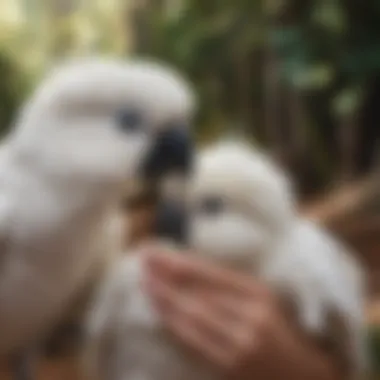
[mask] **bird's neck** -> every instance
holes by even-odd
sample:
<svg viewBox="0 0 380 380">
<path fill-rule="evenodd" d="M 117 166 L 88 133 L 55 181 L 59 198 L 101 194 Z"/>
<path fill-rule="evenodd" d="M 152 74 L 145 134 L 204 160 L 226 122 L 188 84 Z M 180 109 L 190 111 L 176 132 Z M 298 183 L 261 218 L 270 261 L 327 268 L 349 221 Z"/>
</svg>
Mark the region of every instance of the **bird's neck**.
<svg viewBox="0 0 380 380">
<path fill-rule="evenodd" d="M 24 206 L 32 210 L 42 218 L 45 211 L 47 220 L 50 220 L 52 225 L 56 223 L 63 225 L 70 225 L 70 223 L 81 224 L 90 228 L 95 225 L 115 210 L 121 197 L 121 189 L 116 186 L 92 183 L 74 173 L 72 174 L 68 171 L 62 174 L 47 162 L 43 162 L 39 157 L 35 158 L 27 151 L 9 149 L 9 153 L 0 164 L 0 171 L 2 164 L 11 170 L 4 170 L 8 175 L 9 191 L 18 193 L 18 202 L 24 203 Z M 24 202 L 23 197 L 28 200 Z"/>
</svg>

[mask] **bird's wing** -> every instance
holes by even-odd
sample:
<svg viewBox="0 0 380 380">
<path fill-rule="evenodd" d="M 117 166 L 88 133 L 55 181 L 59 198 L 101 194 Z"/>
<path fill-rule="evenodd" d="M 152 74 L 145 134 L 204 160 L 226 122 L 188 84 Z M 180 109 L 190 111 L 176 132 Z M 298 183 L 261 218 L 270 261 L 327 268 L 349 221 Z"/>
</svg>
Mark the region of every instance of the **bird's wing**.
<svg viewBox="0 0 380 380">
<path fill-rule="evenodd" d="M 366 277 L 363 269 L 351 251 L 342 243 L 320 226 L 303 222 L 302 233 L 309 244 L 314 243 L 308 248 L 314 252 L 314 256 L 321 259 L 313 264 L 320 264 L 321 273 L 330 273 L 325 279 L 326 288 L 321 290 L 326 294 L 329 301 L 327 314 L 326 336 L 331 349 L 346 371 L 348 379 L 357 379 L 366 369 L 367 365 L 366 361 L 365 328 L 365 299 Z"/>
<path fill-rule="evenodd" d="M 135 258 L 127 256 L 113 267 L 109 271 L 105 276 L 95 296 L 95 300 L 92 306 L 86 325 L 86 332 L 89 343 L 84 356 L 86 370 L 89 375 L 97 377 L 101 373 L 100 378 L 106 378 L 109 367 L 109 359 L 114 349 L 115 343 L 118 338 L 118 330 L 120 316 L 122 313 L 121 309 L 125 303 L 129 293 L 133 291 L 129 285 L 130 280 L 134 277 L 134 264 Z M 101 377 L 104 373 L 105 377 Z"/>
</svg>

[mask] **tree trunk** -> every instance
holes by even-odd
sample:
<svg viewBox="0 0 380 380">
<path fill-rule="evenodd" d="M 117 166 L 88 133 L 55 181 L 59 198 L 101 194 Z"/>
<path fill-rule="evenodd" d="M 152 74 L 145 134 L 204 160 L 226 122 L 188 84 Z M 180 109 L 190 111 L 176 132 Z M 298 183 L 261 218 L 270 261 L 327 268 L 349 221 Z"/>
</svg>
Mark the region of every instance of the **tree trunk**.
<svg viewBox="0 0 380 380">
<path fill-rule="evenodd" d="M 357 142 L 355 150 L 355 165 L 354 172 L 356 176 L 362 177 L 369 173 L 373 168 L 376 162 L 377 150 L 380 138 L 380 76 L 374 80 L 370 90 L 362 108 L 359 113 L 358 124 L 359 126 L 357 136 Z"/>
<path fill-rule="evenodd" d="M 152 39 L 152 34 L 151 27 L 149 21 L 149 16 L 148 12 L 150 11 L 149 6 L 150 5 L 148 0 L 135 0 L 130 6 L 129 10 L 130 14 L 131 28 L 133 32 L 133 49 L 135 53 L 140 54 L 145 54 L 149 52 L 151 47 Z"/>
<path fill-rule="evenodd" d="M 279 68 L 274 53 L 269 46 L 266 53 L 266 61 L 264 64 L 264 95 L 265 117 L 266 138 L 271 152 L 277 159 L 281 160 L 283 153 L 283 140 L 282 140 L 279 132 L 281 128 L 281 121 L 280 117 L 281 111 L 280 87 L 281 87 L 279 75 Z"/>
<path fill-rule="evenodd" d="M 340 160 L 339 171 L 337 175 L 338 184 L 343 184 L 347 183 L 351 181 L 355 178 L 355 143 L 357 132 L 357 116 L 355 111 L 339 119 L 337 128 L 339 133 L 339 143 Z"/>
</svg>

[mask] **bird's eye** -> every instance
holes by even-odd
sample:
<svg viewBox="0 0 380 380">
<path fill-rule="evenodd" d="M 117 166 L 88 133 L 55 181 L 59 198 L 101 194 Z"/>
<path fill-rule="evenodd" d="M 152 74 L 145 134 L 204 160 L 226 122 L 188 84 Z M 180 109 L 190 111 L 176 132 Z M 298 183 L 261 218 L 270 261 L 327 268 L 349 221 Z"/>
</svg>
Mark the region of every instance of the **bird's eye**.
<svg viewBox="0 0 380 380">
<path fill-rule="evenodd" d="M 118 124 L 120 128 L 124 131 L 129 132 L 136 132 L 138 131 L 142 128 L 143 122 L 142 118 L 140 113 L 134 110 L 124 110 L 119 113 L 118 118 Z"/>
<path fill-rule="evenodd" d="M 221 199 L 217 197 L 207 197 L 202 200 L 200 204 L 200 211 L 205 214 L 210 215 L 216 215 L 222 212 L 224 207 L 222 199 Z"/>
</svg>

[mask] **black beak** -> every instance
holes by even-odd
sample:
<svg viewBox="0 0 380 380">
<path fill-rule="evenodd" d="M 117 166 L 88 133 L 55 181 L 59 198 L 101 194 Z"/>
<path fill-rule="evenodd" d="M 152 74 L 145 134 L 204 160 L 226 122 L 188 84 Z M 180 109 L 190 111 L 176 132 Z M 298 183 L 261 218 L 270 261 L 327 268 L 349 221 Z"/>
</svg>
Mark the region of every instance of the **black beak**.
<svg viewBox="0 0 380 380">
<path fill-rule="evenodd" d="M 154 228 L 155 237 L 166 239 L 183 246 L 185 246 L 187 242 L 188 232 L 188 215 L 183 204 L 178 201 L 170 200 L 161 200 L 157 206 Z"/>
<path fill-rule="evenodd" d="M 151 181 L 155 181 L 168 174 L 178 174 L 186 176 L 191 170 L 191 166 L 193 159 L 193 152 L 194 152 L 192 140 L 188 132 L 181 128 L 172 128 L 160 134 L 155 141 L 141 169 L 141 173 L 144 179 Z"/>
<path fill-rule="evenodd" d="M 184 128 L 178 126 L 167 129 L 158 136 L 147 157 L 141 169 L 141 173 L 144 179 L 151 183 L 152 187 L 156 186 L 158 181 L 167 175 L 175 174 L 186 177 L 191 173 L 192 167 L 194 150 L 192 138 Z M 181 201 L 162 197 L 158 202 L 155 216 L 154 229 L 154 234 L 161 239 L 167 239 L 177 244 L 184 245 L 187 243 L 187 225 L 188 221 L 186 207 Z"/>
</svg>

